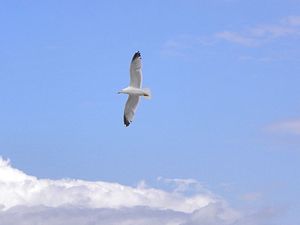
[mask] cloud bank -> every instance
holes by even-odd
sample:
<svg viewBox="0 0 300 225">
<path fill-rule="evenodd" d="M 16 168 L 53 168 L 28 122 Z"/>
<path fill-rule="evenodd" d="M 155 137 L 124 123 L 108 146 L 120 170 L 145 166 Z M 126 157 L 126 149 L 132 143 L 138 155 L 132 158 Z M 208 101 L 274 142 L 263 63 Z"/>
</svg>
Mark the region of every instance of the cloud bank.
<svg viewBox="0 0 300 225">
<path fill-rule="evenodd" d="M 30 176 L 15 168 L 13 168 L 8 160 L 3 160 L 0 156 L 0 225 L 58 225 L 62 224 L 83 225 L 109 225 L 115 224 L 122 225 L 137 224 L 142 225 L 146 224 L 157 225 L 165 224 L 170 225 L 217 225 L 266 224 L 252 216 L 246 215 L 238 211 L 231 208 L 225 200 L 200 186 L 200 184 L 193 180 L 183 180 L 177 179 L 166 181 L 176 183 L 176 188 L 172 191 L 167 191 L 153 188 L 142 185 L 135 187 L 130 187 L 115 183 L 103 182 L 102 181 L 92 182 L 80 180 L 66 179 L 55 180 L 47 179 L 39 179 L 33 176 Z M 190 192 L 192 187 L 195 192 Z"/>
<path fill-rule="evenodd" d="M 21 171 L 12 167 L 9 162 L 0 158 L 0 205 L 3 205 L 5 210 L 18 205 L 33 206 L 38 205 L 42 205 L 50 207 L 56 207 L 66 205 L 70 205 L 82 207 L 97 208 L 118 208 L 127 207 L 144 206 L 162 209 L 168 209 L 176 211 L 189 213 L 195 210 L 219 201 L 217 197 L 207 193 L 203 194 L 199 193 L 188 198 L 178 191 L 170 193 L 162 190 L 152 188 L 148 188 L 142 185 L 135 188 L 114 183 L 102 182 L 92 182 L 80 180 L 63 179 L 61 180 L 39 179 L 35 177 L 27 175 Z"/>
</svg>

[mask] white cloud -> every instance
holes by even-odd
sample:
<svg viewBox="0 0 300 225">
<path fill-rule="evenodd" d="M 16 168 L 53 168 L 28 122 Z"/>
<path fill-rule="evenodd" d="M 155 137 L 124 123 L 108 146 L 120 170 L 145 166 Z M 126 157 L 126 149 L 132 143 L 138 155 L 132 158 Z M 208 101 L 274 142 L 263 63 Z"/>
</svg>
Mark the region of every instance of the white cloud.
<svg viewBox="0 0 300 225">
<path fill-rule="evenodd" d="M 300 135 L 300 119 L 292 119 L 290 120 L 289 120 L 277 122 L 268 126 L 267 129 L 267 130 L 271 132 L 282 133 L 287 134 Z"/>
<path fill-rule="evenodd" d="M 215 44 L 216 40 L 211 38 L 212 37 L 201 37 L 194 35 L 179 35 L 179 36 L 172 39 L 166 41 L 163 45 L 161 51 L 162 54 L 168 56 L 176 57 L 189 58 L 189 52 L 193 51 L 195 46 L 210 46 L 214 44 Z"/>
<path fill-rule="evenodd" d="M 283 23 L 287 24 L 289 26 L 300 26 L 300 16 L 290 16 L 288 17 L 283 19 L 282 22 Z"/>
<path fill-rule="evenodd" d="M 192 191 L 200 192 L 206 195 L 206 196 L 210 196 L 213 198 L 216 196 L 210 192 L 206 189 L 197 181 L 193 179 L 172 179 L 160 177 L 159 176 L 158 180 L 169 185 L 172 185 L 174 188 L 174 192 L 178 192 L 179 193 Z"/>
<path fill-rule="evenodd" d="M 0 225 L 66 225 L 70 224 L 75 225 L 131 225 L 135 224 L 142 225 L 211 225 L 274 225 L 273 220 L 278 214 L 278 211 L 272 208 L 268 208 L 241 216 L 237 216 L 235 211 L 228 210 L 228 206 L 220 203 L 215 203 L 199 209 L 192 213 L 186 213 L 169 210 L 163 210 L 146 207 L 135 207 L 115 209 L 107 208 L 95 208 L 95 209 L 71 206 L 57 207 L 34 206 L 30 207 L 26 206 L 22 206 L 14 207 L 6 211 L 0 212 Z"/>
<path fill-rule="evenodd" d="M 250 46 L 254 46 L 258 44 L 257 40 L 256 40 L 252 37 L 248 37 L 240 34 L 238 33 L 228 31 L 224 31 L 216 34 L 215 37 L 218 39 L 222 39 L 231 42 L 243 45 Z"/>
<path fill-rule="evenodd" d="M 51 207 L 55 207 L 68 204 L 93 208 L 99 208 L 104 207 L 113 208 L 143 206 L 152 207 L 162 209 L 170 209 L 175 211 L 190 212 L 220 200 L 216 196 L 199 193 L 190 197 L 186 197 L 183 193 L 173 192 L 168 192 L 161 190 L 152 188 L 144 187 L 140 185 L 136 188 L 122 185 L 116 183 L 100 182 L 92 182 L 80 180 L 64 179 L 60 180 L 40 179 L 27 175 L 21 171 L 10 166 L 9 162 L 0 158 L 0 205 L 4 205 L 5 209 L 13 207 L 17 205 L 24 205 L 31 206 L 40 204 Z"/>
<path fill-rule="evenodd" d="M 249 192 L 251 193 L 247 193 L 241 196 L 241 199 L 245 201 L 251 202 L 260 200 L 262 196 L 262 194 L 258 192 Z"/>
<path fill-rule="evenodd" d="M 115 183 L 96 181 L 98 182 L 92 182 L 80 180 L 64 179 L 59 180 L 43 179 L 28 175 L 21 171 L 11 166 L 8 160 L 3 160 L 0 156 L 0 207 L 0 225 L 64 225 L 68 224 L 77 225 L 129 225 L 133 224 L 146 225 L 159 225 L 163 224 L 170 225 L 230 225 L 261 224 L 260 220 L 231 208 L 225 200 L 206 189 L 196 181 L 191 179 L 186 180 L 182 179 L 162 179 L 168 183 L 173 183 L 176 188 L 172 191 L 167 191 L 146 186 L 143 182 L 136 187 L 130 187 Z M 264 218 L 271 218 L 268 213 Z M 195 189 L 192 193 L 190 189 Z"/>
<path fill-rule="evenodd" d="M 162 47 L 162 51 L 161 51 L 163 55 L 180 57 L 184 58 L 188 58 L 191 52 L 195 51 L 195 47 L 199 46 L 204 47 L 214 46 L 219 43 L 226 42 L 248 47 L 258 47 L 271 42 L 275 40 L 279 40 L 285 38 L 300 38 L 300 16 L 287 16 L 276 23 L 270 24 L 259 24 L 239 30 L 224 30 L 213 33 L 215 34 L 202 35 L 190 34 L 180 35 L 171 39 L 166 41 Z M 258 60 L 261 61 L 270 61 L 270 57 L 259 57 Z"/>
<path fill-rule="evenodd" d="M 187 220 L 188 214 L 167 210 L 161 210 L 144 207 L 136 207 L 116 209 L 104 208 L 98 208 L 94 209 L 75 207 L 55 207 L 57 208 L 41 206 L 29 207 L 19 206 L 11 209 L 5 212 L 0 213 L 0 225 L 33 225 L 31 224 L 40 225 L 91 225 L 131 225 L 135 224 L 142 225 L 159 225 L 163 224 L 170 225 L 178 225 Z"/>
<path fill-rule="evenodd" d="M 228 30 L 216 33 L 216 38 L 238 44 L 248 46 L 257 46 L 272 40 L 280 38 L 300 36 L 300 16 L 290 16 L 283 19 L 279 22 L 275 24 L 257 25 L 253 27 L 248 28 L 243 31 L 228 31 Z"/>
</svg>

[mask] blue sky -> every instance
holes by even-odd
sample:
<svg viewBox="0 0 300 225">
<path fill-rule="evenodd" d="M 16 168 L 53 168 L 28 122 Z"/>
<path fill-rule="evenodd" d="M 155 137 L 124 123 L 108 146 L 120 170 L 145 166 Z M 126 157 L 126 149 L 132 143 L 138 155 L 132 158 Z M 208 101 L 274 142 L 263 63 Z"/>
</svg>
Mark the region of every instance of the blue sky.
<svg viewBox="0 0 300 225">
<path fill-rule="evenodd" d="M 127 185 L 136 185 L 141 179 L 153 186 L 159 186 L 158 177 L 187 179 L 191 178 L 197 180 L 215 192 L 225 197 L 233 205 L 239 207 L 270 207 L 283 212 L 278 216 L 288 224 L 300 223 L 295 211 L 299 210 L 300 182 L 298 172 L 300 168 L 300 90 L 300 2 L 296 0 L 268 0 L 264 1 L 222 0 L 122 1 L 4 1 L 0 10 L 0 64 L 0 155 L 11 160 L 14 166 L 36 177 L 54 179 L 69 178 L 115 182 Z M 144 86 L 152 89 L 153 99 L 141 101 L 131 127 L 123 128 L 122 119 L 126 96 L 117 95 L 117 91 L 127 86 L 129 79 L 129 65 L 133 52 L 141 51 L 143 62 Z"/>
</svg>

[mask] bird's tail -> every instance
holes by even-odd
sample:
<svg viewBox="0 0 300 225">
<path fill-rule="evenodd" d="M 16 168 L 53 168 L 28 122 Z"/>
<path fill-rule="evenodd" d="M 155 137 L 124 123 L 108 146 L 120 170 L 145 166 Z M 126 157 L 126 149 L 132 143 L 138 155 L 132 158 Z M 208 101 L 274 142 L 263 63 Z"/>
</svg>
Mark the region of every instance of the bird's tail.
<svg viewBox="0 0 300 225">
<path fill-rule="evenodd" d="M 148 88 L 143 88 L 144 93 L 145 93 L 144 97 L 147 99 L 151 99 L 152 95 L 151 97 L 151 90 Z"/>
</svg>

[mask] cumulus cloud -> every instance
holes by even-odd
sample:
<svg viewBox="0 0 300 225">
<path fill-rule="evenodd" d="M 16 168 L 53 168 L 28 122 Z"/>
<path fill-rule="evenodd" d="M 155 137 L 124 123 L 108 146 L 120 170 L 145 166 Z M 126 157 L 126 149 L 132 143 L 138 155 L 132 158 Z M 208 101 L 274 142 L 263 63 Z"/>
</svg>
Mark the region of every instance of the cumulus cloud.
<svg viewBox="0 0 300 225">
<path fill-rule="evenodd" d="M 146 225 L 159 225 L 163 224 L 170 225 L 243 225 L 249 222 L 249 224 L 261 224 L 255 218 L 232 208 L 224 199 L 207 190 L 195 180 L 171 179 L 162 179 L 168 183 L 172 183 L 176 186 L 173 190 L 169 191 L 149 187 L 145 185 L 141 184 L 136 187 L 125 186 L 120 184 L 99 181 L 93 182 L 81 180 L 67 179 L 54 180 L 48 179 L 38 179 L 37 177 L 31 176 L 11 166 L 10 161 L 0 158 L 0 225 L 61 225 L 65 224 L 80 225 L 129 225 L 133 224 Z"/>
<path fill-rule="evenodd" d="M 182 212 L 192 212 L 197 209 L 220 200 L 215 196 L 201 193 L 188 197 L 181 193 L 177 192 L 168 192 L 158 189 L 150 188 L 140 185 L 135 188 L 115 183 L 101 182 L 92 182 L 80 180 L 64 179 L 59 180 L 41 179 L 27 175 L 21 171 L 12 167 L 9 162 L 0 158 L 0 205 L 4 205 L 4 209 L 8 209 L 17 205 L 28 205 L 26 206 L 43 205 L 53 207 L 68 205 L 80 206 L 94 208 L 115 208 L 141 206 L 146 206 L 161 209 L 169 209 Z"/>
<path fill-rule="evenodd" d="M 5 212 L 0 213 L 0 225 L 30 225 L 34 224 L 39 225 L 64 225 L 68 224 L 77 225 L 130 225 L 134 224 L 143 225 L 157 225 L 161 224 L 172 225 L 178 225 L 187 220 L 187 214 L 168 210 L 161 210 L 144 207 L 136 207 L 116 209 L 106 208 L 97 208 L 93 209 L 80 207 L 50 207 L 40 206 L 30 207 L 23 206 L 19 207 L 15 207 Z"/>
</svg>

